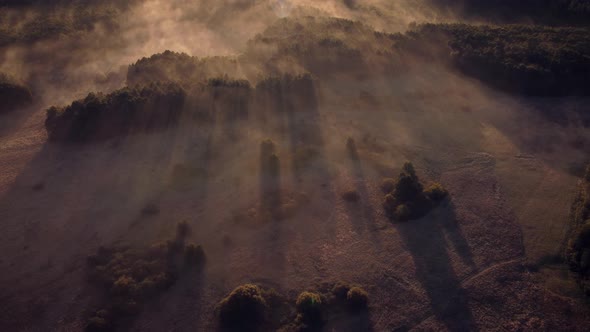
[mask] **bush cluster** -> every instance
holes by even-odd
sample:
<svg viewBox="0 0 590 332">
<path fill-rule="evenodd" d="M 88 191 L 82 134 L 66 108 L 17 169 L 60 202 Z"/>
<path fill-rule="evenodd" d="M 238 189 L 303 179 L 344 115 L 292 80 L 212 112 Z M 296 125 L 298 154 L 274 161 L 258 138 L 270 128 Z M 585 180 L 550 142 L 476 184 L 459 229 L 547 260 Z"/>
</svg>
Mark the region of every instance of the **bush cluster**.
<svg viewBox="0 0 590 332">
<path fill-rule="evenodd" d="M 404 164 L 401 172 L 397 180 L 391 179 L 384 180 L 382 184 L 382 189 L 386 193 L 383 205 L 385 210 L 389 217 L 395 220 L 402 221 L 417 219 L 427 214 L 440 202 L 448 195 L 447 191 L 439 184 L 435 183 L 425 190 L 419 180 L 414 168 L 413 164 L 408 162 Z"/>
<path fill-rule="evenodd" d="M 220 322 L 222 327 L 232 330 L 255 331 L 264 325 L 269 315 L 269 307 L 265 297 L 264 292 L 259 286 L 251 284 L 246 284 L 236 288 L 225 298 L 219 303 L 218 307 Z"/>
<path fill-rule="evenodd" d="M 320 291 L 302 291 L 294 301 L 288 301 L 273 290 L 267 290 L 257 285 L 251 284 L 246 284 L 236 288 L 220 301 L 217 307 L 222 330 L 235 331 L 256 331 L 277 330 L 287 332 L 320 331 L 326 322 L 332 319 L 341 319 L 342 315 L 356 315 L 368 311 L 368 293 L 360 287 L 339 282 Z"/>
<path fill-rule="evenodd" d="M 352 285 L 346 283 L 338 282 L 332 288 L 331 292 L 334 299 L 336 303 L 344 305 L 347 309 L 353 312 L 359 312 L 365 310 L 367 310 L 368 306 L 369 298 L 368 293 L 362 288 L 358 286 Z"/>
<path fill-rule="evenodd" d="M 177 233 L 175 238 L 164 243 L 155 245 L 149 248 L 140 249 L 126 248 L 99 248 L 97 253 L 88 257 L 89 277 L 93 283 L 106 290 L 108 294 L 104 309 L 97 310 L 87 321 L 86 331 L 102 331 L 115 327 L 120 320 L 137 314 L 145 302 L 164 291 L 174 284 L 183 270 L 197 268 L 201 268 L 205 262 L 205 255 L 202 247 L 192 244 L 185 244 L 185 240 L 190 230 L 185 222 L 177 225 Z"/>
</svg>

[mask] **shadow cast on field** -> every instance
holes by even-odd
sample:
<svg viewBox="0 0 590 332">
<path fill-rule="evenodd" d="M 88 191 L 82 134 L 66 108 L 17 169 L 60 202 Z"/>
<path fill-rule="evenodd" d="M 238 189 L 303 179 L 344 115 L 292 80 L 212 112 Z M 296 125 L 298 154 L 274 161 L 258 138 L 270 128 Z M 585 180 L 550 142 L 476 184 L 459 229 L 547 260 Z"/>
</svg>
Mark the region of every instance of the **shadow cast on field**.
<svg viewBox="0 0 590 332">
<path fill-rule="evenodd" d="M 283 139 L 287 142 L 291 163 L 291 179 L 299 191 L 303 188 L 311 195 L 316 196 L 307 207 L 310 214 L 314 217 L 308 220 L 316 219 L 332 221 L 331 211 L 322 207 L 326 205 L 333 206 L 335 199 L 332 176 L 325 154 L 325 144 L 322 133 L 319 99 L 319 88 L 316 82 L 309 80 L 301 80 L 282 87 L 279 93 L 274 96 L 271 102 L 277 122 L 284 131 Z M 332 222 L 316 223 L 312 226 L 302 228 L 309 236 L 320 234 L 330 236 L 334 234 L 334 226 Z M 320 231 L 315 227 L 327 227 Z"/>
<path fill-rule="evenodd" d="M 326 331 L 337 331 L 360 332 L 373 332 L 374 330 L 370 317 L 368 310 L 363 310 L 357 313 L 353 313 L 346 311 L 340 313 L 330 318 L 324 329 Z"/>
<path fill-rule="evenodd" d="M 264 248 L 263 257 L 263 264 L 266 266 L 272 266 L 274 271 L 278 272 L 283 271 L 284 260 L 282 230 L 283 217 L 281 191 L 281 181 L 280 162 L 279 158 L 275 153 L 275 148 L 273 142 L 262 142 L 260 149 L 260 175 L 259 184 L 260 202 L 259 215 L 265 225 L 269 225 L 270 229 L 266 240 L 269 246 Z"/>
<path fill-rule="evenodd" d="M 430 305 L 434 315 L 438 319 L 451 331 L 469 331 L 477 329 L 468 303 L 468 295 L 461 285 L 460 280 L 453 269 L 451 258 L 447 250 L 447 241 L 452 241 L 458 254 L 464 262 L 472 268 L 475 268 L 471 251 L 456 222 L 453 206 L 450 202 L 445 202 L 426 217 L 418 220 L 395 224 L 397 229 L 413 259 L 415 268 L 415 276 L 425 290 L 430 301 Z"/>
<path fill-rule="evenodd" d="M 347 151 L 350 159 L 351 171 L 355 185 L 354 189 L 358 197 L 358 201 L 354 202 L 346 202 L 347 212 L 350 220 L 351 220 L 356 231 L 360 233 L 367 228 L 369 229 L 372 235 L 375 235 L 376 219 L 374 213 L 374 209 L 371 204 L 369 191 L 366 184 L 367 182 L 355 142 L 351 138 L 347 142 Z M 378 237 L 373 236 L 373 241 L 377 246 L 380 243 Z"/>
<path fill-rule="evenodd" d="M 174 328 L 181 326 L 197 326 L 204 323 L 200 314 L 204 309 L 203 302 L 203 292 L 208 282 L 206 274 L 202 267 L 185 272 L 174 285 L 163 293 L 156 297 L 148 300 L 143 311 L 138 319 L 133 319 L 131 323 L 122 330 L 157 330 L 171 327 L 169 323 L 173 323 Z M 135 323 L 143 323 L 141 327 Z"/>
</svg>

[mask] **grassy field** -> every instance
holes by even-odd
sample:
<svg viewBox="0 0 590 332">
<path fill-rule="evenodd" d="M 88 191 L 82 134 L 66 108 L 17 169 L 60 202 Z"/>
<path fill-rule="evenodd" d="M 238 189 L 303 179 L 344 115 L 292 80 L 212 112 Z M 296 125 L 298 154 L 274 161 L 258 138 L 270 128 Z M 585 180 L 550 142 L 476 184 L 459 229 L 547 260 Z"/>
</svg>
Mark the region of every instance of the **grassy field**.
<svg viewBox="0 0 590 332">
<path fill-rule="evenodd" d="M 188 53 L 192 47 L 156 52 L 170 34 L 144 34 L 146 48 L 105 48 L 95 55 L 86 40 L 77 45 L 69 32 L 34 40 L 34 56 L 18 63 L 36 68 L 26 75 L 32 91 L 29 107 L 0 114 L 0 252 L 0 299 L 0 330 L 81 330 L 110 316 L 120 329 L 155 331 L 170 329 L 223 330 L 221 307 L 238 285 L 257 284 L 253 292 L 280 308 L 278 317 L 266 317 L 270 325 L 296 331 L 318 304 L 323 330 L 554 330 L 585 331 L 590 315 L 563 260 L 566 235 L 571 233 L 570 213 L 590 142 L 585 77 L 575 76 L 589 65 L 586 28 L 556 28 L 521 26 L 418 25 L 403 33 L 388 33 L 351 19 L 326 17 L 326 12 L 354 13 L 356 5 L 330 2 L 325 7 L 300 9 L 287 18 L 275 17 L 269 26 L 253 28 L 237 48 L 216 44 L 202 53 Z M 414 221 L 392 220 L 384 207 L 383 178 L 396 178 L 409 160 L 425 188 L 440 182 L 450 195 Z M 354 313 L 333 307 L 330 288 L 339 281 L 359 286 L 368 293 L 367 310 Z M 526 77 L 517 84 L 533 90 L 509 90 L 497 83 L 516 75 L 520 81 L 522 68 L 554 78 L 531 87 Z M 189 242 L 201 245 L 207 260 L 199 269 L 189 269 L 185 255 L 177 255 Z M 75 61 L 62 52 L 55 55 L 64 68 L 31 61 L 61 46 L 80 52 Z M 236 1 L 230 8 L 249 17 L 267 7 Z M 3 49 L 3 67 L 26 52 L 19 45 Z M 557 86 L 581 86 L 574 96 L 558 91 L 550 97 L 544 92 Z M 307 310 L 296 299 L 305 291 L 319 294 Z M 213 12 L 221 24 L 198 32 L 212 33 L 234 25 Z M 198 10 L 182 20 L 161 20 L 163 26 L 196 21 Z M 74 25 L 73 31 L 89 36 L 94 32 Z M 45 84 L 61 77 L 72 78 L 61 85 Z M 114 73 L 91 81 L 97 71 Z M 106 70 L 106 65 L 123 63 L 123 68 Z M 177 224 L 190 228 L 179 237 Z M 77 63 L 93 60 L 77 72 Z M 473 73 L 465 63 L 483 70 Z M 221 56 L 207 56 L 217 49 Z"/>
</svg>

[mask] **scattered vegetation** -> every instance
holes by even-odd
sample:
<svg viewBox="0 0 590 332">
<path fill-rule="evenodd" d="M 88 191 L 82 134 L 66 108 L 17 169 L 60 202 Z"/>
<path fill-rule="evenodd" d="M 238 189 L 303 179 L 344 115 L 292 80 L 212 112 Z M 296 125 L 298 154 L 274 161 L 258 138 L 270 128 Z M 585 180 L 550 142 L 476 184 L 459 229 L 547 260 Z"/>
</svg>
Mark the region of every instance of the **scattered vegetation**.
<svg viewBox="0 0 590 332">
<path fill-rule="evenodd" d="M 291 307 L 286 299 L 272 289 L 266 289 L 257 285 L 251 284 L 246 284 L 236 288 L 223 299 L 219 303 L 216 310 L 219 315 L 219 322 L 222 331 L 263 331 L 278 330 L 291 315 Z"/>
<path fill-rule="evenodd" d="M 580 184 L 579 192 L 573 204 L 571 212 L 572 226 L 571 237 L 567 248 L 566 257 L 572 271 L 576 273 L 580 285 L 586 295 L 590 297 L 590 166 L 588 166 Z"/>
<path fill-rule="evenodd" d="M 89 278 L 93 283 L 106 291 L 106 296 L 104 308 L 98 310 L 87 320 L 86 331 L 104 331 L 118 326 L 121 321 L 137 314 L 145 303 L 170 287 L 177 281 L 182 271 L 201 268 L 205 262 L 205 255 L 201 246 L 185 243 L 190 230 L 188 224 L 180 222 L 177 226 L 177 232 L 175 238 L 164 243 L 155 245 L 149 248 L 137 249 L 124 247 L 110 248 L 101 247 L 96 254 L 88 257 Z"/>
<path fill-rule="evenodd" d="M 293 322 L 284 331 L 319 331 L 326 327 L 334 328 L 336 330 L 344 330 L 361 331 L 370 330 L 370 323 L 367 317 L 369 297 L 367 292 L 362 287 L 341 282 L 331 285 L 325 285 L 320 292 L 302 292 L 298 297 L 296 303 L 296 309 L 297 313 Z"/>
<path fill-rule="evenodd" d="M 0 114 L 4 112 L 11 111 L 29 104 L 32 102 L 32 94 L 30 90 L 25 86 L 12 77 L 6 74 L 0 73 Z"/>
<path fill-rule="evenodd" d="M 327 323 L 331 323 L 335 320 L 341 321 L 348 316 L 353 317 L 366 316 L 368 309 L 368 293 L 360 287 L 345 283 L 339 282 L 332 285 L 323 285 L 321 291 L 302 291 L 294 301 L 288 301 L 272 289 L 268 290 L 253 284 L 246 284 L 238 287 L 221 300 L 217 308 L 222 330 L 233 331 L 260 331 L 275 330 L 287 332 L 320 331 Z M 343 330 L 350 330 L 351 326 L 342 325 Z M 352 330 L 366 330 L 367 324 L 364 329 L 353 328 Z M 368 324 L 368 320 L 363 322 Z"/>
<path fill-rule="evenodd" d="M 45 124 L 50 140 L 57 141 L 73 141 L 77 142 L 110 138 L 169 126 L 177 122 L 183 109 L 186 93 L 179 85 L 172 83 L 153 84 L 139 88 L 125 88 L 106 95 L 90 93 L 86 98 L 74 102 L 69 106 L 63 108 L 53 107 L 48 109 Z"/>
<path fill-rule="evenodd" d="M 386 212 L 391 219 L 402 221 L 418 219 L 429 213 L 435 207 L 448 195 L 447 191 L 439 184 L 434 184 L 426 190 L 423 189 L 412 163 L 405 163 L 397 180 L 389 179 L 383 181 L 388 185 L 382 186 L 382 189 L 390 189 L 389 184 L 395 183 L 389 192 L 386 193 L 385 199 L 383 204 Z"/>
</svg>

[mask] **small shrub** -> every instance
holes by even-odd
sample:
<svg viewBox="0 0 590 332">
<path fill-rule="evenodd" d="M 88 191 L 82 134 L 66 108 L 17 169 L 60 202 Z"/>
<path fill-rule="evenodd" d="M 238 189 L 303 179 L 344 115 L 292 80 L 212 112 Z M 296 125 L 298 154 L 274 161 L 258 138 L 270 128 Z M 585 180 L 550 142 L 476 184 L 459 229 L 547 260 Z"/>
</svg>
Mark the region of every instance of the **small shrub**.
<svg viewBox="0 0 590 332">
<path fill-rule="evenodd" d="M 266 319 L 268 307 L 267 303 L 263 296 L 263 292 L 261 288 L 252 284 L 247 284 L 238 287 L 219 303 L 219 312 L 220 324 L 224 327 L 232 329 L 238 329 L 247 331 L 256 329 L 262 325 Z"/>
<path fill-rule="evenodd" d="M 360 198 L 360 197 L 357 191 L 355 190 L 350 190 L 343 193 L 342 196 L 343 199 L 348 202 L 358 202 Z"/>
<path fill-rule="evenodd" d="M 367 308 L 368 302 L 368 293 L 363 289 L 359 287 L 351 287 L 347 293 L 346 298 L 349 305 L 352 310 L 357 311 L 363 310 Z"/>
<path fill-rule="evenodd" d="M 351 286 L 345 283 L 341 282 L 338 282 L 333 286 L 331 291 L 333 296 L 338 300 L 346 300 L 349 289 L 350 291 Z"/>
<path fill-rule="evenodd" d="M 380 187 L 383 193 L 388 194 L 392 192 L 395 188 L 396 183 L 395 179 L 389 178 L 387 178 L 382 180 Z"/>
<path fill-rule="evenodd" d="M 125 296 L 131 296 L 136 295 L 137 285 L 134 279 L 124 274 L 115 281 L 111 290 L 114 295 Z"/>
<path fill-rule="evenodd" d="M 448 193 L 444 187 L 439 183 L 435 183 L 428 187 L 424 192 L 427 197 L 434 201 L 439 201 L 445 198 L 448 194 Z"/>
<path fill-rule="evenodd" d="M 302 320 L 308 323 L 318 323 L 321 319 L 321 310 L 322 302 L 320 294 L 305 291 L 301 293 L 298 297 L 296 301 L 296 307 L 297 311 L 301 316 Z"/>
</svg>

